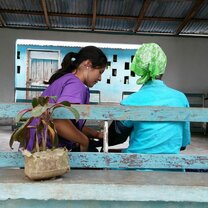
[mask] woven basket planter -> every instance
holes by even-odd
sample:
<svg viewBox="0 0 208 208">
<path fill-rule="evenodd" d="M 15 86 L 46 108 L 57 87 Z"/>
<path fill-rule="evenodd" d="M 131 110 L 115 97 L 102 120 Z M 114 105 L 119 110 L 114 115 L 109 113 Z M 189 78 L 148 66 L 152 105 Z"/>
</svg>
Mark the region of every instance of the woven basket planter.
<svg viewBox="0 0 208 208">
<path fill-rule="evenodd" d="M 40 180 L 49 179 L 55 177 L 60 176 L 64 174 L 70 170 L 69 166 L 68 157 L 68 152 L 66 149 L 62 148 L 56 148 L 58 149 L 51 150 L 49 149 L 45 151 L 36 152 L 34 153 L 30 153 L 28 152 L 24 153 L 25 159 L 25 175 L 32 180 Z"/>
</svg>

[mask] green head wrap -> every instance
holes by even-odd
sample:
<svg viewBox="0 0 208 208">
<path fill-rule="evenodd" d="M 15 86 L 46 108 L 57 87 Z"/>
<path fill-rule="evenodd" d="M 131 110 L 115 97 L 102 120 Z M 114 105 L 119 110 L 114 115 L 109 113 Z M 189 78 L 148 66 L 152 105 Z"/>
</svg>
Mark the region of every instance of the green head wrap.
<svg viewBox="0 0 208 208">
<path fill-rule="evenodd" d="M 137 84 L 142 84 L 146 83 L 150 79 L 154 80 L 158 75 L 164 74 L 167 62 L 167 58 L 160 46 L 154 43 L 148 43 L 146 44 L 142 44 L 142 46 L 137 50 L 132 63 L 131 66 L 131 70 L 137 75 L 142 77 L 137 80 Z"/>
</svg>

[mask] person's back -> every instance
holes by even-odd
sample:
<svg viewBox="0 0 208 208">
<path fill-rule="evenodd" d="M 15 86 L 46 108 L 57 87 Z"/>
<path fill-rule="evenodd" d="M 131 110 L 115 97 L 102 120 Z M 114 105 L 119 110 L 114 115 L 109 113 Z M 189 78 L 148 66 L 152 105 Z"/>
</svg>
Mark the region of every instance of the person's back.
<svg viewBox="0 0 208 208">
<path fill-rule="evenodd" d="M 143 153 L 156 154 L 163 153 L 170 154 L 179 153 L 181 149 L 184 149 L 190 142 L 190 122 L 151 122 L 129 121 L 114 121 L 109 129 L 109 141 L 110 145 L 113 145 L 124 142 L 128 135 L 130 136 L 128 148 L 123 150 L 123 152 L 130 153 Z M 188 100 L 184 94 L 167 86 L 161 79 L 166 69 L 167 59 L 165 54 L 161 48 L 156 43 L 151 43 L 147 44 L 144 44 L 137 50 L 131 65 L 131 70 L 140 77 L 137 81 L 137 84 L 142 84 L 143 85 L 139 91 L 130 95 L 125 99 L 121 101 L 121 105 L 138 106 L 154 106 L 185 107 L 189 107 Z"/>
<path fill-rule="evenodd" d="M 179 153 L 181 147 L 185 147 L 190 141 L 189 123 L 179 122 L 127 122 L 123 121 L 124 126 L 133 127 L 130 136 L 130 140 L 129 147 L 123 151 L 125 152 L 135 153 L 133 152 L 141 153 Z M 189 105 L 187 100 L 184 94 L 178 91 L 173 89 L 166 86 L 163 81 L 159 80 L 154 80 L 148 82 L 137 92 L 131 95 L 125 99 L 121 102 L 122 105 L 143 106 L 159 106 L 182 107 L 188 107 Z"/>
</svg>

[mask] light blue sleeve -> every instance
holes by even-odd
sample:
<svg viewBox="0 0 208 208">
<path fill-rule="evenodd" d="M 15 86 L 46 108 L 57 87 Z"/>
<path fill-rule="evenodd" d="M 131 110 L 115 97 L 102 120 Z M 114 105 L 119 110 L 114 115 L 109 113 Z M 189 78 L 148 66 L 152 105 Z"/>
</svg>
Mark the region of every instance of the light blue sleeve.
<svg viewBox="0 0 208 208">
<path fill-rule="evenodd" d="M 190 144 L 191 140 L 190 126 L 190 122 L 184 122 L 183 131 L 183 136 L 182 147 L 185 147 Z"/>
<path fill-rule="evenodd" d="M 182 147 L 185 147 L 190 144 L 191 140 L 190 126 L 190 122 L 184 122 L 183 129 L 183 136 Z M 190 106 L 188 101 L 186 97 L 184 98 L 186 98 L 185 101 L 185 107 L 189 108 Z"/>
</svg>

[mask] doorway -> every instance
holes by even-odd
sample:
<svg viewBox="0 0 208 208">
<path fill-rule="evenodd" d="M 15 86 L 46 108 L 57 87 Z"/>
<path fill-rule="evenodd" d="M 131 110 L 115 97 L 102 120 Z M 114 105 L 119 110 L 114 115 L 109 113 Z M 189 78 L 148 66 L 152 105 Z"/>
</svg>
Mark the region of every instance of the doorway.
<svg viewBox="0 0 208 208">
<path fill-rule="evenodd" d="M 27 90 L 26 95 L 26 99 L 31 99 L 34 97 L 39 97 L 42 92 L 38 89 L 47 87 L 47 84 L 44 84 L 45 81 L 48 81 L 52 74 L 59 68 L 60 64 L 60 51 L 33 50 L 28 49 L 27 52 L 27 67 L 26 84 L 26 88 L 31 88 L 31 91 Z M 37 88 L 37 91 L 35 91 L 35 88 Z"/>
</svg>

